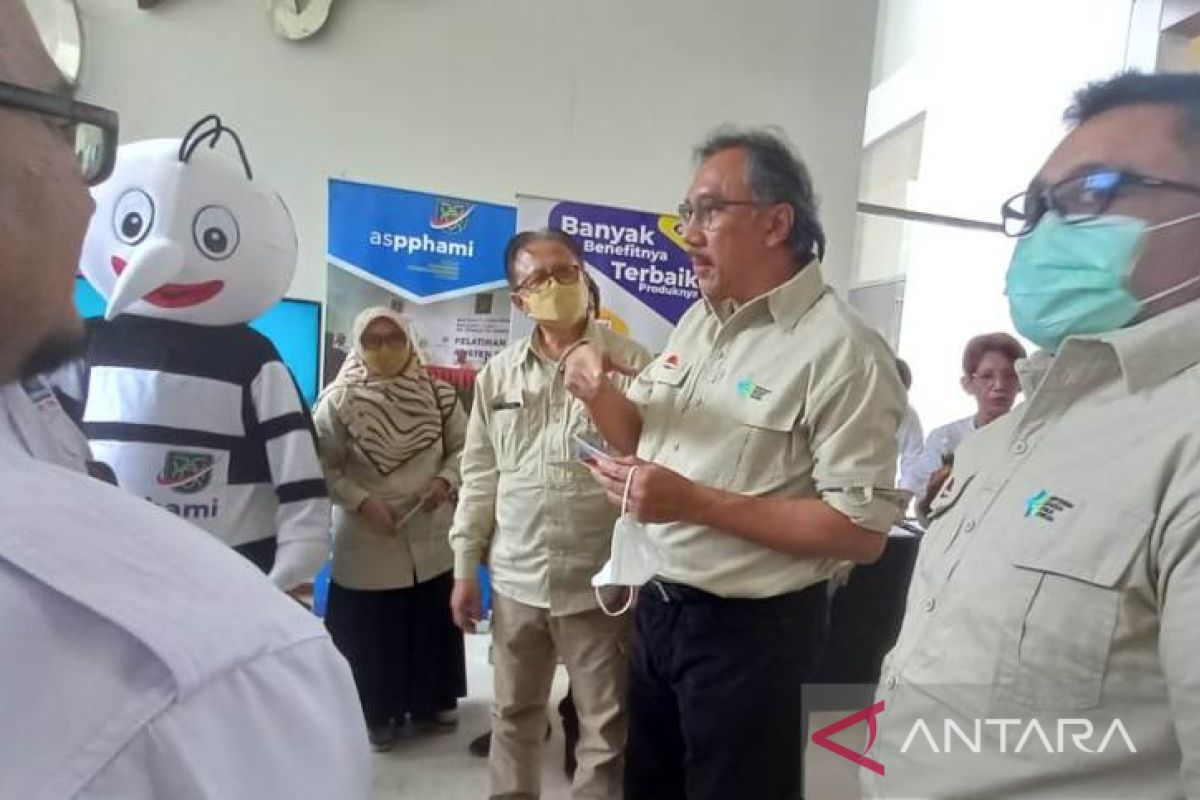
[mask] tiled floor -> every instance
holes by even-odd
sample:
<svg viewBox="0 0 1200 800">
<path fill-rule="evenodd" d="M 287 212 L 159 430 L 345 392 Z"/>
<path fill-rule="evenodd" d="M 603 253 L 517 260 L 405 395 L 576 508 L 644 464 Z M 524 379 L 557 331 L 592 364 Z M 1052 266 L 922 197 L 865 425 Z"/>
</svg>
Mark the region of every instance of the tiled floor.
<svg viewBox="0 0 1200 800">
<path fill-rule="evenodd" d="M 487 797 L 487 760 L 473 757 L 467 751 L 468 742 L 489 727 L 489 706 L 492 695 L 492 671 L 487 659 L 488 636 L 468 636 L 467 641 L 468 696 L 460 705 L 460 725 L 456 734 L 430 737 L 404 737 L 392 752 L 374 756 L 374 800 L 482 800 Z M 553 713 L 553 736 L 544 749 L 542 798 L 549 800 L 568 797 L 568 785 L 562 772 L 563 742 L 559 719 Z M 566 691 L 565 674 L 560 668 L 552 696 L 552 708 Z"/>
<path fill-rule="evenodd" d="M 487 796 L 487 760 L 473 757 L 466 751 L 469 741 L 489 727 L 489 703 L 492 696 L 492 671 L 488 661 L 488 636 L 468 636 L 467 641 L 467 664 L 469 696 L 460 705 L 460 725 L 456 734 L 430 737 L 405 736 L 393 751 L 374 756 L 374 800 L 484 800 Z M 808 757 L 808 783 L 806 796 L 814 800 L 851 800 L 860 796 L 856 769 L 847 762 L 810 750 Z M 569 787 L 562 772 L 563 742 L 560 721 L 555 713 L 551 713 L 553 733 L 543 752 L 542 800 L 567 800 Z M 834 738 L 854 750 L 862 752 L 864 731 L 853 729 Z M 552 694 L 551 710 L 566 691 L 566 678 L 560 667 Z M 814 716 L 813 729 L 832 723 L 845 714 L 840 712 Z"/>
</svg>

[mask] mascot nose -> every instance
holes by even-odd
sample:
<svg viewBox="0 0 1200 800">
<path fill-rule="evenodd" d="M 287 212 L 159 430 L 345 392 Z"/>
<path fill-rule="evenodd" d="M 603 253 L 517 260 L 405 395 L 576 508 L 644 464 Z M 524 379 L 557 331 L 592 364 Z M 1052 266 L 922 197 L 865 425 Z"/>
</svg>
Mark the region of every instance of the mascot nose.
<svg viewBox="0 0 1200 800">
<path fill-rule="evenodd" d="M 183 269 L 185 259 L 182 247 L 168 240 L 153 240 L 141 246 L 132 256 L 128 265 L 117 279 L 106 308 L 105 319 L 110 321 L 135 302 L 176 278 Z"/>
</svg>

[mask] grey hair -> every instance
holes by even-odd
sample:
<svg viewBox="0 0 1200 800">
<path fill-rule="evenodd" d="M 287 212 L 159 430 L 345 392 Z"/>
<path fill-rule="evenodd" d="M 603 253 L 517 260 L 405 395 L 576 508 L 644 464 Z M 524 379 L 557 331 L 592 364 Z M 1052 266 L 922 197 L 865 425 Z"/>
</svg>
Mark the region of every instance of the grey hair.
<svg viewBox="0 0 1200 800">
<path fill-rule="evenodd" d="M 738 149 L 746 153 L 746 181 L 755 200 L 771 203 L 786 203 L 793 208 L 795 219 L 787 240 L 799 265 L 804 266 L 815 256 L 819 259 L 824 257 L 826 238 L 818 216 L 818 203 L 808 168 L 783 137 L 765 129 L 742 129 L 722 127 L 712 133 L 694 151 L 695 160 L 700 163 L 725 150 Z"/>
</svg>

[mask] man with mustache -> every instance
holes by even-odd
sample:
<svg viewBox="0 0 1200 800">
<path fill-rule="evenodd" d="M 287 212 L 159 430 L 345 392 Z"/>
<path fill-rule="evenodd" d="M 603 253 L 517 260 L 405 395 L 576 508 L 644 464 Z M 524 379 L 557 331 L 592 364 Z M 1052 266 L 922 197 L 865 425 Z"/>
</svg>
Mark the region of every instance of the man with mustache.
<svg viewBox="0 0 1200 800">
<path fill-rule="evenodd" d="M 630 680 L 630 728 L 625 787 L 627 800 L 713 800 L 737 797 L 789 800 L 802 794 L 802 685 L 812 677 L 826 634 L 827 580 L 854 562 L 873 562 L 883 550 L 888 529 L 902 512 L 904 493 L 894 491 L 897 431 L 907 400 L 888 347 L 825 284 L 819 268 L 825 245 L 808 170 L 783 141 L 766 131 L 721 131 L 696 149 L 698 168 L 679 215 L 703 297 L 682 319 L 662 353 L 625 394 L 608 378 L 620 359 L 595 347 L 580 348 L 567 361 L 567 387 L 584 402 L 608 444 L 626 456 L 597 460 L 592 472 L 615 503 L 628 493 L 628 506 L 660 557 L 656 576 L 639 595 Z"/>
</svg>

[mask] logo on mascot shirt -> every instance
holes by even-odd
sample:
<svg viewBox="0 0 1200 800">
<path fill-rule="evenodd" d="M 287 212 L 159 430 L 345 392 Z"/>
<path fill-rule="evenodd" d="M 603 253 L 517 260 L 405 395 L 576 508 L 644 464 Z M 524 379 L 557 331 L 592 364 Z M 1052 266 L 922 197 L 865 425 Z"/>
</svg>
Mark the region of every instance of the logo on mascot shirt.
<svg viewBox="0 0 1200 800">
<path fill-rule="evenodd" d="M 207 488 L 211 483 L 215 462 L 214 456 L 208 454 L 179 451 L 168 451 L 161 471 L 156 480 L 159 485 L 180 494 L 196 494 Z"/>
<path fill-rule="evenodd" d="M 430 220 L 430 226 L 433 230 L 453 233 L 457 233 L 466 229 L 469 216 L 474 211 L 475 205 L 461 200 L 445 198 L 437 198 L 434 214 Z"/>
</svg>

